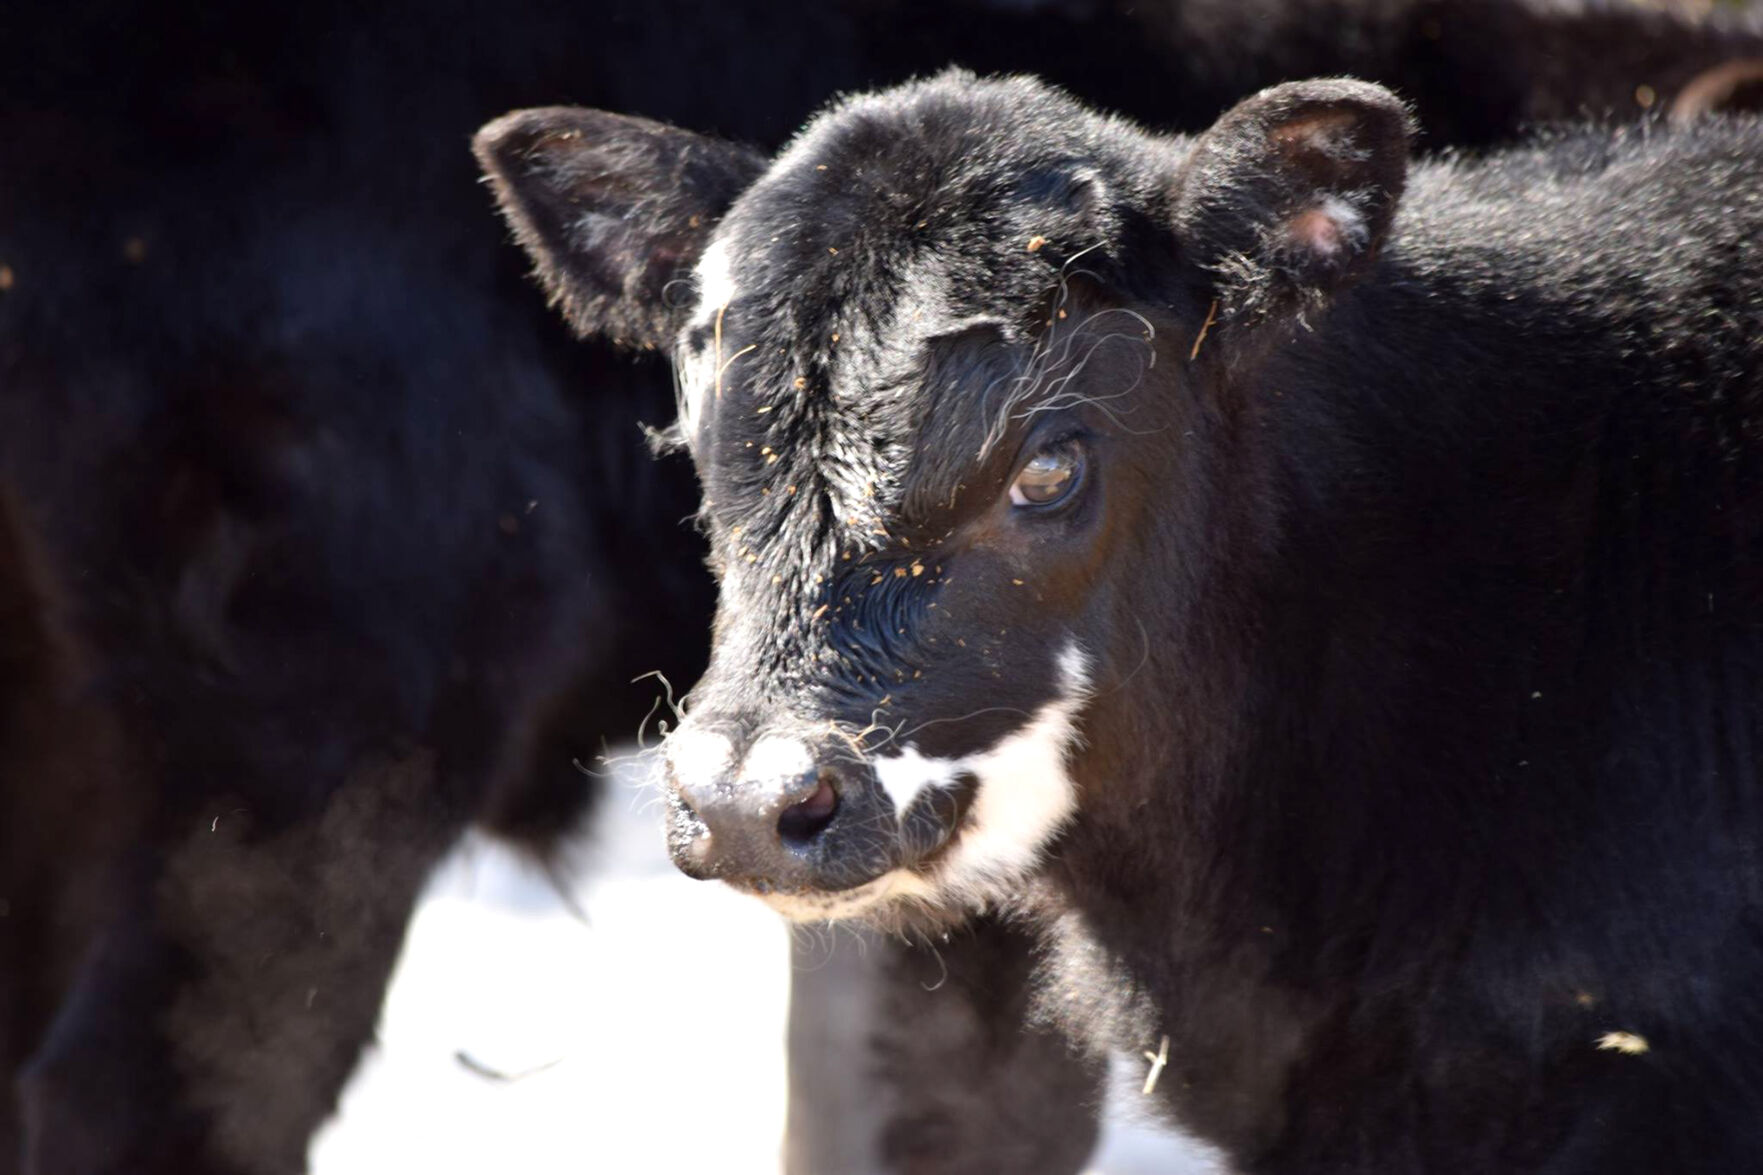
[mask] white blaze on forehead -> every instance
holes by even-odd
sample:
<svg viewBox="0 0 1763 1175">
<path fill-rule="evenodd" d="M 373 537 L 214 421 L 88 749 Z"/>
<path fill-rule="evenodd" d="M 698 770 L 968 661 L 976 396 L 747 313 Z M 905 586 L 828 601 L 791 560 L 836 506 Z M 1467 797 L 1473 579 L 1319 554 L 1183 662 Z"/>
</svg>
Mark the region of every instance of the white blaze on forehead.
<svg viewBox="0 0 1763 1175">
<path fill-rule="evenodd" d="M 726 736 L 691 726 L 682 726 L 667 738 L 664 749 L 665 758 L 674 778 L 683 784 L 695 784 L 713 780 L 727 771 L 732 764 L 734 746 Z"/>
<path fill-rule="evenodd" d="M 948 786 L 967 773 L 978 781 L 974 801 L 954 844 L 926 875 L 897 869 L 858 889 L 821 898 L 779 897 L 770 903 L 792 918 L 807 920 L 854 916 L 896 897 L 921 900 L 940 907 L 956 905 L 976 907 L 1011 896 L 1076 809 L 1076 787 L 1066 759 L 1077 742 L 1076 718 L 1089 697 L 1091 685 L 1089 661 L 1073 640 L 1056 656 L 1060 695 L 1038 709 L 1027 724 L 986 751 L 956 759 L 931 759 L 909 746 L 898 754 L 873 760 L 877 775 L 901 815 L 926 788 Z"/>
<path fill-rule="evenodd" d="M 699 299 L 687 326 L 690 332 L 707 326 L 714 328 L 718 316 L 736 294 L 725 240 L 712 241 L 704 251 L 695 269 Z M 680 357 L 679 368 L 681 383 L 679 408 L 683 430 L 688 437 L 694 434 L 703 415 L 704 400 L 713 393 L 722 357 L 717 354 L 716 342 L 712 341 Z"/>
<path fill-rule="evenodd" d="M 718 239 L 711 242 L 702 253 L 695 269 L 699 299 L 690 323 L 693 326 L 709 325 L 716 314 L 734 298 L 735 292 L 726 240 Z"/>
</svg>

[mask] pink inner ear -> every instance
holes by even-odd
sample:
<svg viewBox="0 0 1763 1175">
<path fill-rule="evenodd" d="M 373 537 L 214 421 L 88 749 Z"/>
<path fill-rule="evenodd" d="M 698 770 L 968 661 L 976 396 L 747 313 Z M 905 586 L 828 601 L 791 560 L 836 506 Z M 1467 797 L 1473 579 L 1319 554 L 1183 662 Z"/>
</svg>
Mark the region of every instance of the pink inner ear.
<svg viewBox="0 0 1763 1175">
<path fill-rule="evenodd" d="M 1299 213 L 1289 221 L 1288 231 L 1295 245 L 1320 257 L 1332 259 L 1339 256 L 1354 244 L 1362 232 L 1363 219 L 1354 208 L 1339 199 L 1330 198 L 1322 204 Z M 1345 222 L 1340 218 L 1343 212 L 1358 224 Z"/>
</svg>

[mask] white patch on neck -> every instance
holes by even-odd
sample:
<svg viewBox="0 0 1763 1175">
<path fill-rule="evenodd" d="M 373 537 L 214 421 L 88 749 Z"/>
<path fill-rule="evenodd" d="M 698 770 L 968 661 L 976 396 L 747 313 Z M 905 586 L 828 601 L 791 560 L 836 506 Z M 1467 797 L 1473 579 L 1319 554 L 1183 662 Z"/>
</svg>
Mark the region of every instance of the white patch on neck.
<svg viewBox="0 0 1763 1175">
<path fill-rule="evenodd" d="M 699 300 L 688 323 L 688 331 L 707 326 L 714 328 L 717 317 L 736 295 L 726 243 L 719 239 L 711 242 L 703 252 L 695 269 Z M 689 438 L 695 435 L 701 419 L 706 398 L 713 394 L 723 357 L 718 355 L 716 344 L 712 341 L 700 349 L 679 358 L 680 387 L 679 410 L 683 432 Z"/>
<path fill-rule="evenodd" d="M 986 751 L 956 759 L 929 759 L 912 747 L 872 762 L 899 815 L 927 788 L 948 786 L 965 773 L 977 778 L 977 791 L 963 829 L 947 853 L 924 873 L 898 869 L 853 890 L 821 897 L 777 896 L 766 900 L 795 920 L 820 920 L 856 916 L 894 899 L 915 900 L 944 910 L 953 907 L 978 908 L 1014 896 L 1051 841 L 1076 812 L 1076 789 L 1066 758 L 1078 741 L 1075 719 L 1090 696 L 1089 661 L 1073 640 L 1057 656 L 1060 696 L 1040 708 L 1027 725 Z"/>
</svg>

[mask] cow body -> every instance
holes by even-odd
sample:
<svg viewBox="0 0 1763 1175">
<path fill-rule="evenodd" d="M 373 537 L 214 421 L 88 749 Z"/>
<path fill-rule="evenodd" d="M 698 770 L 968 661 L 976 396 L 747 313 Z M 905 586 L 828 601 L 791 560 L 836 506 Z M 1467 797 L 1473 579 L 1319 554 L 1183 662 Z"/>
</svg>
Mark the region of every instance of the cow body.
<svg viewBox="0 0 1763 1175">
<path fill-rule="evenodd" d="M 162 7 L 152 28 L 101 11 L 48 20 L 8 52 L 43 51 L 7 71 L 0 212 L 0 665 L 0 1172 L 284 1172 L 304 1170 L 308 1135 L 327 1115 L 372 1031 L 405 924 L 430 868 L 474 819 L 540 850 L 575 827 L 606 741 L 634 738 L 663 690 L 643 673 L 688 679 L 700 664 L 711 591 L 696 538 L 677 526 L 694 499 L 688 470 L 652 461 L 638 423 L 665 420 L 672 394 L 665 370 L 578 348 L 536 308 L 485 207 L 461 133 L 498 106 L 496 68 L 542 69 L 542 24 L 519 29 L 467 78 L 410 49 L 411 14 L 302 11 L 298 20 L 201 11 Z"/>
<path fill-rule="evenodd" d="M 984 909 L 1025 916 L 1049 943 L 1044 1005 L 1083 1038 L 1163 1055 L 1154 1089 L 1173 1115 L 1248 1171 L 1735 1171 L 1757 1166 L 1762 972 L 1758 672 L 1763 669 L 1763 302 L 1756 276 L 1763 132 L 1753 123 L 1568 133 L 1476 163 L 1407 163 L 1408 113 L 1385 92 L 1356 82 L 1295 83 L 1250 98 L 1197 138 L 1155 138 L 1030 82 L 954 75 L 836 106 L 774 160 L 666 128 L 584 111 L 531 111 L 488 128 L 479 143 L 518 230 L 579 320 L 678 349 L 682 440 L 698 464 L 722 594 L 713 662 L 670 746 L 672 852 L 688 873 L 731 881 L 798 918 L 851 917 L 927 929 Z M 674 203 L 664 224 L 704 224 L 696 243 L 601 248 L 629 191 Z M 698 294 L 669 306 L 607 276 L 672 267 Z"/>
</svg>

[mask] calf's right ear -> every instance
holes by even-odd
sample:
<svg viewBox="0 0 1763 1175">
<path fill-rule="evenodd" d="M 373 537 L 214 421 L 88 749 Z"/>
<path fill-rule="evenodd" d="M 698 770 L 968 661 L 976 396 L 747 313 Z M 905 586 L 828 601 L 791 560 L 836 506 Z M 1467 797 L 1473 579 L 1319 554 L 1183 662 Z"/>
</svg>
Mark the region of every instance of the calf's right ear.
<svg viewBox="0 0 1763 1175">
<path fill-rule="evenodd" d="M 748 148 L 643 119 L 572 106 L 519 110 L 485 125 L 474 137 L 473 148 L 515 237 L 531 256 L 542 284 L 577 332 L 651 350 L 669 344 L 689 313 L 691 295 L 669 284 L 688 275 L 717 221 L 766 166 L 763 157 Z"/>
<path fill-rule="evenodd" d="M 1405 183 L 1412 120 L 1405 106 L 1385 88 L 1347 78 L 1281 84 L 1239 102 L 1196 140 L 1178 178 L 1174 199 L 1175 227 L 1183 255 L 1210 287 L 1221 327 L 1228 330 L 1302 315 L 1369 270 L 1388 230 Z"/>
</svg>

